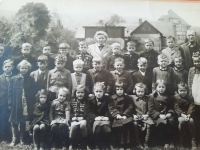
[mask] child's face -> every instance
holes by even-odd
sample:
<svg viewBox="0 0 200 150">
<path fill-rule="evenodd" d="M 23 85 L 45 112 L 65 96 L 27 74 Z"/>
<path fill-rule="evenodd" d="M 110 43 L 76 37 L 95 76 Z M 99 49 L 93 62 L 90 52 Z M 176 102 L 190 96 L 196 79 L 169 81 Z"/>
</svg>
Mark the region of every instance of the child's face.
<svg viewBox="0 0 200 150">
<path fill-rule="evenodd" d="M 6 74 L 10 74 L 12 72 L 13 68 L 12 64 L 11 63 L 7 63 L 3 66 L 3 70 Z"/>
<path fill-rule="evenodd" d="M 114 46 L 112 49 L 113 54 L 119 54 L 121 49 L 119 46 Z"/>
<path fill-rule="evenodd" d="M 122 62 L 115 62 L 114 64 L 114 68 L 118 71 L 120 72 L 124 70 L 123 69 L 125 66 L 126 65 Z"/>
<path fill-rule="evenodd" d="M 159 94 L 164 94 L 164 93 L 166 89 L 166 88 L 165 84 L 158 84 L 156 88 L 157 92 L 161 93 Z"/>
<path fill-rule="evenodd" d="M 0 46 L 0 57 L 2 57 L 4 53 L 4 47 Z"/>
<path fill-rule="evenodd" d="M 193 61 L 194 65 L 196 68 L 200 68 L 200 58 L 196 57 L 198 58 L 193 58 Z"/>
<path fill-rule="evenodd" d="M 136 95 L 140 98 L 142 98 L 143 97 L 145 93 L 145 89 L 144 88 L 136 87 L 135 91 L 136 89 L 135 93 L 136 91 Z"/>
<path fill-rule="evenodd" d="M 173 48 L 175 44 L 175 41 L 172 39 L 168 39 L 166 42 L 166 43 L 169 48 Z"/>
<path fill-rule="evenodd" d="M 26 56 L 30 55 L 31 50 L 29 49 L 31 48 L 26 47 L 24 49 L 23 47 L 21 51 L 24 56 Z"/>
<path fill-rule="evenodd" d="M 93 62 L 92 65 L 95 70 L 100 71 L 102 67 L 102 64 L 98 62 Z"/>
<path fill-rule="evenodd" d="M 103 35 L 98 35 L 96 39 L 97 41 L 97 43 L 102 44 L 104 44 L 106 41 L 106 37 Z"/>
<path fill-rule="evenodd" d="M 74 64 L 74 68 L 73 66 L 75 72 L 80 73 L 81 73 L 83 69 L 83 65 L 77 64 L 75 66 Z"/>
<path fill-rule="evenodd" d="M 41 62 L 37 62 L 37 64 L 40 70 L 43 71 L 45 70 L 48 64 L 46 63 Z"/>
<path fill-rule="evenodd" d="M 142 72 L 146 72 L 147 66 L 147 64 L 142 64 L 140 63 L 137 65 L 140 71 Z"/>
<path fill-rule="evenodd" d="M 95 94 L 96 98 L 100 98 L 99 99 L 103 97 L 104 93 L 104 90 L 100 87 L 95 87 L 94 92 L 94 96 Z"/>
<path fill-rule="evenodd" d="M 85 94 L 84 90 L 77 90 L 76 93 L 76 98 L 80 100 L 82 100 L 84 98 Z"/>
<path fill-rule="evenodd" d="M 40 103 L 43 104 L 45 103 L 47 99 L 47 95 L 42 95 L 42 93 L 39 97 Z"/>
<path fill-rule="evenodd" d="M 132 44 L 128 46 L 127 47 L 128 52 L 132 53 L 132 52 L 136 51 L 136 46 Z"/>
<path fill-rule="evenodd" d="M 182 89 L 178 89 L 178 92 L 181 97 L 185 97 L 187 94 L 187 90 L 184 88 L 180 88 Z"/>
<path fill-rule="evenodd" d="M 20 74 L 25 75 L 26 75 L 29 70 L 28 66 L 24 66 L 26 65 L 20 67 Z"/>
<path fill-rule="evenodd" d="M 121 87 L 117 87 L 116 89 L 116 93 L 118 96 L 122 96 L 124 93 L 124 89 Z"/>
<path fill-rule="evenodd" d="M 59 91 L 58 96 L 59 101 L 62 102 L 66 100 L 68 94 L 67 93 L 63 91 Z"/>
<path fill-rule="evenodd" d="M 66 46 L 60 46 L 59 49 L 59 53 L 65 55 L 66 56 L 68 54 L 69 50 Z"/>
<path fill-rule="evenodd" d="M 61 61 L 55 61 L 55 65 L 58 70 L 62 70 L 64 68 L 65 64 L 65 62 Z"/>
<path fill-rule="evenodd" d="M 79 49 L 81 52 L 86 53 L 88 48 L 86 44 L 81 44 L 83 45 L 79 45 Z"/>
<path fill-rule="evenodd" d="M 176 58 L 174 59 L 174 63 L 176 67 L 177 68 L 181 68 L 182 66 L 182 60 L 180 58 Z"/>
<path fill-rule="evenodd" d="M 162 68 L 166 68 L 168 64 L 168 60 L 167 59 L 159 58 L 158 61 L 158 65 L 162 67 Z"/>
<path fill-rule="evenodd" d="M 44 55 L 48 56 L 50 53 L 50 47 L 48 46 L 46 47 L 44 47 L 42 52 L 43 52 Z"/>
<path fill-rule="evenodd" d="M 148 42 L 150 43 L 145 43 L 145 46 L 146 50 L 150 51 L 151 50 L 152 50 L 154 45 L 153 44 L 153 43 Z"/>
</svg>

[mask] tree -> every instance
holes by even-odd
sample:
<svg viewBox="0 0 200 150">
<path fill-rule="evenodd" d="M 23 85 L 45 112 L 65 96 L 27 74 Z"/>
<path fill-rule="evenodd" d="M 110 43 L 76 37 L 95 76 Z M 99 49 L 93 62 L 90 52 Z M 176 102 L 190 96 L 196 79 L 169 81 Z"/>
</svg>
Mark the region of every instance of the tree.
<svg viewBox="0 0 200 150">
<path fill-rule="evenodd" d="M 98 24 L 102 25 L 103 26 L 117 26 L 121 24 L 122 23 L 126 22 L 124 19 L 119 16 L 115 14 L 111 16 L 109 20 L 105 21 L 103 20 L 99 20 Z"/>
<path fill-rule="evenodd" d="M 10 39 L 12 33 L 11 30 L 12 25 L 8 20 L 3 17 L 1 17 L 0 20 L 0 38 L 3 40 L 2 43 L 7 44 Z"/>
</svg>

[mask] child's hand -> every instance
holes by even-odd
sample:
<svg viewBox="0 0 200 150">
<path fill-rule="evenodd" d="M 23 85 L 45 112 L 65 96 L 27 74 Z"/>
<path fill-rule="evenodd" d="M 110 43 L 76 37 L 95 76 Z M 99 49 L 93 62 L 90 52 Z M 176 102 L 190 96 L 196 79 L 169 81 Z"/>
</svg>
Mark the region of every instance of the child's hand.
<svg viewBox="0 0 200 150">
<path fill-rule="evenodd" d="M 100 121 L 101 120 L 101 116 L 100 118 L 99 116 L 95 118 L 95 121 Z"/>
<path fill-rule="evenodd" d="M 124 95 L 129 95 L 126 93 L 124 93 Z"/>
<path fill-rule="evenodd" d="M 104 94 L 107 96 L 109 96 L 109 94 L 107 93 Z"/>
<path fill-rule="evenodd" d="M 170 118 L 171 117 L 171 113 L 168 113 L 166 116 L 166 118 Z"/>
<path fill-rule="evenodd" d="M 127 119 L 127 117 L 125 116 L 121 117 L 124 119 Z"/>
<path fill-rule="evenodd" d="M 77 120 L 77 117 L 73 117 L 72 120 L 73 121 Z"/>
<path fill-rule="evenodd" d="M 122 119 L 123 117 L 122 116 L 118 114 L 116 117 L 116 119 Z"/>
<path fill-rule="evenodd" d="M 166 119 L 166 115 L 160 114 L 159 117 L 165 120 Z"/>
<path fill-rule="evenodd" d="M 100 120 L 107 121 L 110 119 L 108 117 L 104 117 Z"/>
<path fill-rule="evenodd" d="M 79 117 L 77 118 L 79 121 L 83 120 L 83 117 Z"/>
<path fill-rule="evenodd" d="M 142 115 L 143 119 L 143 120 L 147 120 L 148 119 L 148 115 Z"/>
<path fill-rule="evenodd" d="M 190 113 L 189 115 L 185 115 L 185 121 L 189 121 L 190 117 Z"/>
<path fill-rule="evenodd" d="M 134 120 L 138 120 L 139 119 L 137 115 L 134 115 Z"/>
</svg>

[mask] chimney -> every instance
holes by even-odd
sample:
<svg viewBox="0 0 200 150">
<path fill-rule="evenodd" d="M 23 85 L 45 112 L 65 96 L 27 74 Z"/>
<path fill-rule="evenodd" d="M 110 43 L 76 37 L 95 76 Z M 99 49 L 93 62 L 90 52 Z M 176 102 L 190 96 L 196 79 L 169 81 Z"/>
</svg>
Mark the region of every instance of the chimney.
<svg viewBox="0 0 200 150">
<path fill-rule="evenodd" d="M 142 23 L 142 19 L 140 17 L 139 21 L 139 25 L 143 24 Z"/>
</svg>

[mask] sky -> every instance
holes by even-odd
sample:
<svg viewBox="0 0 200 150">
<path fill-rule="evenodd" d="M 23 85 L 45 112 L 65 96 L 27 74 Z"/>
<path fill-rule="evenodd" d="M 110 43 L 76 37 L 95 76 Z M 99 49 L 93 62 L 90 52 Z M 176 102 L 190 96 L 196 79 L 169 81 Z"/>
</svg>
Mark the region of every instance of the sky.
<svg viewBox="0 0 200 150">
<path fill-rule="evenodd" d="M 40 2 L 44 3 L 47 7 L 49 11 L 58 13 L 64 27 L 74 30 L 81 26 L 91 25 L 97 22 L 101 19 L 106 21 L 111 15 L 116 14 L 120 16 L 126 20 L 126 24 L 130 26 L 136 22 L 140 18 L 149 20 L 153 21 L 157 21 L 162 15 L 167 15 L 168 10 L 172 9 L 175 13 L 181 17 L 188 23 L 192 26 L 200 26 L 200 20 L 199 16 L 200 12 L 200 2 L 188 1 L 190 2 L 182 1 L 153 1 L 139 0 L 141 1 L 133 0 L 15 0 L 17 1 L 9 0 L 0 0 L 0 17 L 3 16 L 8 19 L 12 19 L 18 10 L 24 5 L 29 2 Z"/>
</svg>

